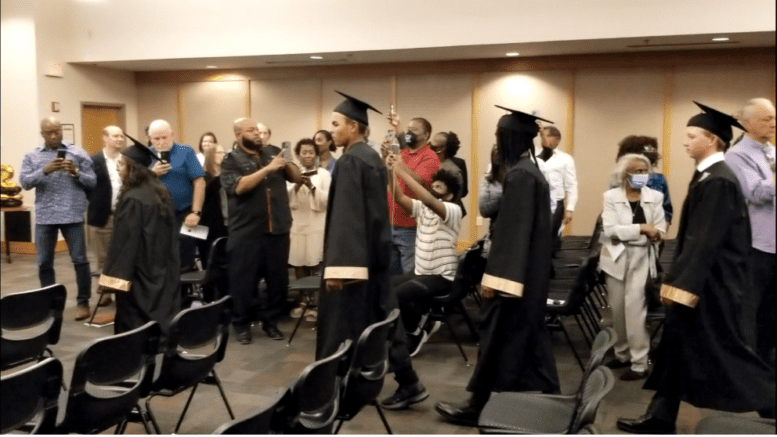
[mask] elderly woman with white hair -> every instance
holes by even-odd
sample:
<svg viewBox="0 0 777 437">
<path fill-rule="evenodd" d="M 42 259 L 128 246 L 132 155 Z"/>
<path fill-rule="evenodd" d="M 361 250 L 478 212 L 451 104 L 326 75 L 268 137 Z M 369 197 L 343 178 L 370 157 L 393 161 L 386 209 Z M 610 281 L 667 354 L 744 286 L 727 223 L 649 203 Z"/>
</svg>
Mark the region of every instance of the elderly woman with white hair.
<svg viewBox="0 0 777 437">
<path fill-rule="evenodd" d="M 664 194 L 646 187 L 651 166 L 646 156 L 635 154 L 626 154 L 618 160 L 612 175 L 611 189 L 604 194 L 603 227 L 600 267 L 605 274 L 609 300 L 612 311 L 614 325 L 618 338 L 614 348 L 616 357 L 606 365 L 611 368 L 631 367 L 629 371 L 621 375 L 621 380 L 634 380 L 646 378 L 648 371 L 649 334 L 645 325 L 647 310 L 645 294 L 645 285 L 649 274 L 656 276 L 656 255 L 657 245 L 666 231 L 666 223 L 662 203 Z"/>
</svg>

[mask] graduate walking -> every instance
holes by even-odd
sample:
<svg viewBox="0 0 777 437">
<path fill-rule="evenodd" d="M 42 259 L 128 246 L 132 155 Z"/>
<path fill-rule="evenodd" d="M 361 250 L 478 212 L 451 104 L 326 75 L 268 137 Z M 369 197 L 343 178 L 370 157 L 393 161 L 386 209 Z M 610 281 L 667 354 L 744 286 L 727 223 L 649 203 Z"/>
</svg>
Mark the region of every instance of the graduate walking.
<svg viewBox="0 0 777 437">
<path fill-rule="evenodd" d="M 697 103 L 704 112 L 690 118 L 686 130 L 685 150 L 697 164 L 682 211 L 675 258 L 661 291 L 661 299 L 666 308 L 666 322 L 661 342 L 656 353 L 655 365 L 643 388 L 657 391 L 645 414 L 637 419 L 618 419 L 617 427 L 626 432 L 652 434 L 673 433 L 681 400 L 698 407 L 733 412 L 759 411 L 764 416 L 774 417 L 775 395 L 775 373 L 746 343 L 743 335 L 741 310 L 749 279 L 748 255 L 751 247 L 751 232 L 746 203 L 735 175 L 724 161 L 724 152 L 732 139 L 732 125 L 744 130 L 734 118 L 713 109 Z"/>
</svg>

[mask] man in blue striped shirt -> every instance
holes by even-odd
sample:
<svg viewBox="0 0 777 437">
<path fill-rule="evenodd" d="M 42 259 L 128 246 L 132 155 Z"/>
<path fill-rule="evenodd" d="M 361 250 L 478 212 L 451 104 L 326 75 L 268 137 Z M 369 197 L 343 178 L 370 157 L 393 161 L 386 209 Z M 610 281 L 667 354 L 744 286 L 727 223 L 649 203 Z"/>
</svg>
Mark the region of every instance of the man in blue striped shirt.
<svg viewBox="0 0 777 437">
<path fill-rule="evenodd" d="M 56 283 L 54 268 L 54 253 L 58 231 L 62 232 L 75 268 L 78 291 L 76 320 L 82 320 L 89 317 L 89 301 L 91 294 L 91 280 L 84 235 L 84 213 L 87 205 L 86 190 L 95 187 L 96 178 L 90 157 L 83 149 L 62 142 L 62 125 L 56 118 L 51 117 L 41 121 L 41 134 L 44 139 L 44 145 L 26 154 L 23 160 L 20 178 L 21 186 L 27 190 L 35 188 L 35 240 L 40 282 L 43 287 Z"/>
</svg>

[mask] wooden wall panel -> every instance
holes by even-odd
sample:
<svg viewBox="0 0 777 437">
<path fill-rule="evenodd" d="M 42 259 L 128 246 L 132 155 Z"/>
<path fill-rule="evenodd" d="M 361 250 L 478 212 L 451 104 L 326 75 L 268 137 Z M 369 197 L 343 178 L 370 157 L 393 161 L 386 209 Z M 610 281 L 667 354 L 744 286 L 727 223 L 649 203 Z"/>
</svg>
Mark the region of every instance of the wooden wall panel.
<svg viewBox="0 0 777 437">
<path fill-rule="evenodd" d="M 199 139 L 203 133 L 209 131 L 215 134 L 220 144 L 228 151 L 235 139 L 233 127 L 233 122 L 237 119 L 248 115 L 248 83 L 244 81 L 232 81 L 228 82 L 201 82 L 189 83 L 180 85 L 180 89 L 181 123 L 176 139 L 193 147 L 198 152 Z"/>
<path fill-rule="evenodd" d="M 290 141 L 293 145 L 302 138 L 312 138 L 317 129 L 319 113 L 318 104 L 320 89 L 320 80 L 252 80 L 250 84 L 251 102 L 251 116 L 255 121 L 267 124 L 272 130 L 271 142 L 279 147 L 283 141 Z"/>
</svg>

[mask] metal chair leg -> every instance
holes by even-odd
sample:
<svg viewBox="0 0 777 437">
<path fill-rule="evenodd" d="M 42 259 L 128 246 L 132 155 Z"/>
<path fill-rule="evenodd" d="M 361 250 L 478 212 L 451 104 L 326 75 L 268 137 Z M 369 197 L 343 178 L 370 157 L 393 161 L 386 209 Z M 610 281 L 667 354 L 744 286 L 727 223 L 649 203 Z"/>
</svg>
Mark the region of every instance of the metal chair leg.
<svg viewBox="0 0 777 437">
<path fill-rule="evenodd" d="M 375 406 L 388 434 L 392 435 L 393 433 L 386 419 L 381 407 L 380 406 L 376 400 L 373 400 L 373 405 Z"/>
<path fill-rule="evenodd" d="M 478 332 L 474 324 L 468 314 L 462 302 L 463 301 L 458 301 L 458 308 L 461 312 L 464 319 L 472 334 L 472 335 L 476 342 L 480 341 Z"/>
<path fill-rule="evenodd" d="M 563 317 L 559 317 L 558 321 L 560 326 L 575 357 L 582 371 L 585 372 L 585 368 L 575 348 L 567 330 L 563 322 Z"/>
<path fill-rule="evenodd" d="M 183 421 L 191 401 L 195 393 L 198 386 L 199 386 L 199 382 L 193 386 L 193 387 L 189 397 L 186 403 L 173 433 L 178 434 L 179 429 Z"/>
<path fill-rule="evenodd" d="M 443 313 L 444 318 L 445 322 L 449 329 L 450 330 L 455 342 L 457 345 L 464 359 L 467 366 L 469 366 L 470 365 L 466 354 L 457 336 L 456 335 L 452 325 L 449 323 L 449 319 L 447 314 Z"/>
<path fill-rule="evenodd" d="M 145 402 L 146 406 L 146 411 L 148 412 L 150 420 L 157 434 L 161 434 L 161 431 L 158 423 L 151 409 L 150 405 L 151 399 L 156 395 L 152 394 L 151 395 L 147 397 Z"/>
<path fill-rule="evenodd" d="M 215 369 L 212 370 L 212 375 L 215 381 L 215 384 L 218 388 L 222 398 L 223 399 L 228 412 L 233 421 L 235 417 L 226 397 L 222 384 L 215 371 Z"/>
<path fill-rule="evenodd" d="M 299 319 L 296 324 L 295 327 L 292 332 L 288 341 L 287 346 L 291 346 L 290 345 L 296 333 L 304 318 L 304 316 L 309 306 L 305 305 Z"/>
<path fill-rule="evenodd" d="M 344 422 L 344 420 L 340 420 L 333 434 L 337 435 L 339 432 Z"/>
<path fill-rule="evenodd" d="M 95 308 L 92 312 L 88 325 L 91 326 L 94 319 L 97 311 L 99 308 L 105 294 L 103 291 L 101 294 L 100 292 L 100 296 L 97 303 L 96 302 Z"/>
</svg>

